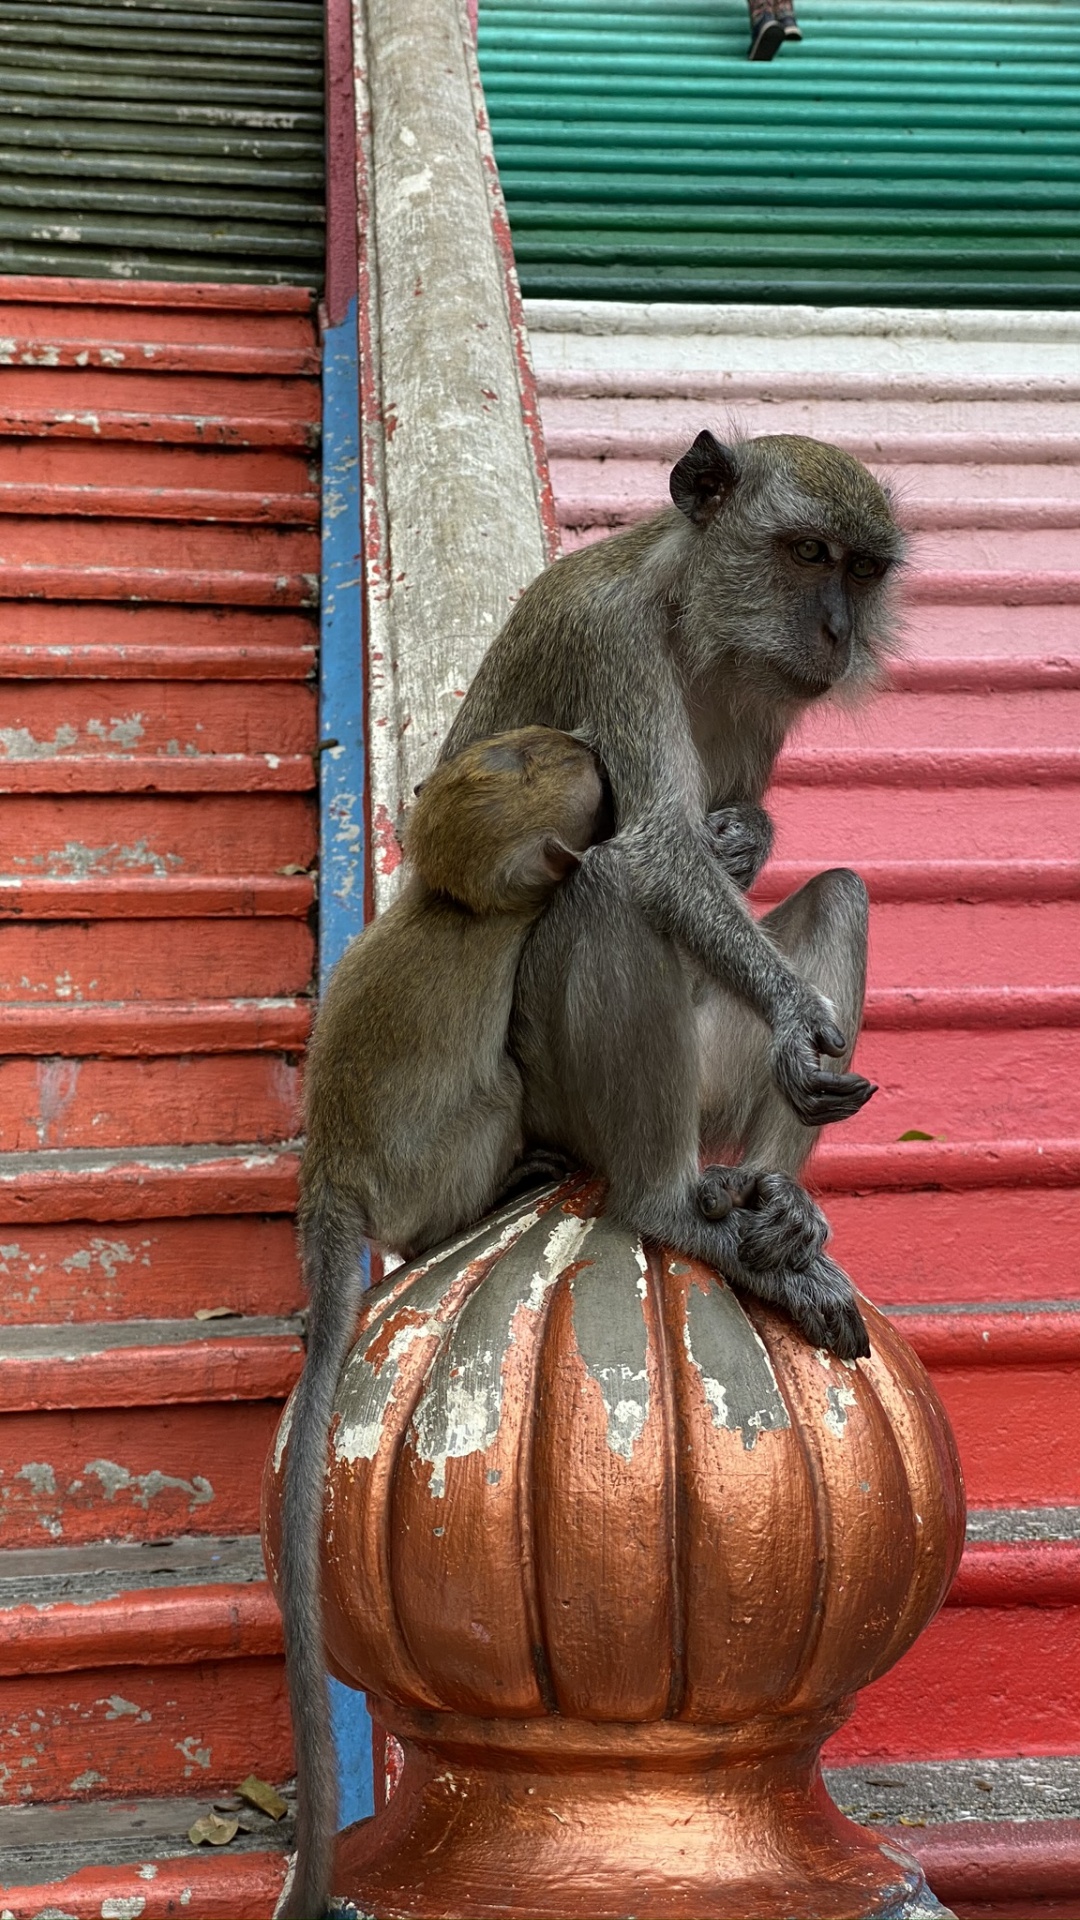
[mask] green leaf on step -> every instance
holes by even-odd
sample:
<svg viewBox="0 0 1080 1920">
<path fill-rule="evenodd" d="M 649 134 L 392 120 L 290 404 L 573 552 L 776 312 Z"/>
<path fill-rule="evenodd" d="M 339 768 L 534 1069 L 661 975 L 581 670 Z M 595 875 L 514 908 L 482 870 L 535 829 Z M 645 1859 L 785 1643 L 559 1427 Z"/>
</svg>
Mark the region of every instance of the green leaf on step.
<svg viewBox="0 0 1080 1920">
<path fill-rule="evenodd" d="M 281 1820 L 288 1811 L 288 1804 L 277 1791 L 268 1783 L 250 1774 L 238 1787 L 236 1791 L 242 1800 L 277 1821 Z"/>
<path fill-rule="evenodd" d="M 919 1141 L 932 1141 L 939 1136 L 917 1129 L 911 1128 L 897 1137 L 900 1142 Z"/>
<path fill-rule="evenodd" d="M 238 1832 L 239 1824 L 235 1817 L 226 1817 L 210 1812 L 198 1818 L 188 1830 L 189 1841 L 195 1846 L 206 1844 L 217 1846 L 228 1844 Z"/>
</svg>

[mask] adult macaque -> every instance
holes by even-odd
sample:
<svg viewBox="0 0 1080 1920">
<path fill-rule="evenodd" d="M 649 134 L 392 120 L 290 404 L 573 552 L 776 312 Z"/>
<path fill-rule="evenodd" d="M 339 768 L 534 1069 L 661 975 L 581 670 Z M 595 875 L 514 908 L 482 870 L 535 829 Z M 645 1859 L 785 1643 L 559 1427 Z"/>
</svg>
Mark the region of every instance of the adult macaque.
<svg viewBox="0 0 1080 1920">
<path fill-rule="evenodd" d="M 852 1283 L 823 1252 L 827 1224 L 797 1180 L 821 1125 L 855 1114 L 875 1089 L 848 1068 L 861 1013 L 866 965 L 866 896 L 859 879 L 842 869 L 821 875 L 757 923 L 715 853 L 729 830 L 749 835 L 748 872 L 768 838 L 760 803 L 783 739 L 806 707 L 835 693 L 847 698 L 877 682 L 894 627 L 892 583 L 905 548 L 886 493 L 861 464 L 839 450 L 798 436 L 772 436 L 725 446 L 704 431 L 671 472 L 673 509 L 552 565 L 524 594 L 481 665 L 442 750 L 449 763 L 481 735 L 530 722 L 582 732 L 591 742 L 610 781 L 616 831 L 554 896 L 525 944 L 511 1033 L 525 1084 L 525 1124 L 529 1142 L 570 1152 L 608 1179 L 608 1210 L 638 1231 L 715 1264 L 736 1284 L 785 1308 L 809 1339 L 848 1359 L 870 1351 Z M 739 1160 L 700 1169 L 699 1148 Z"/>
<path fill-rule="evenodd" d="M 408 823 L 406 851 L 413 870 L 395 904 L 349 947 L 335 971 L 317 1017 L 306 1072 L 306 1142 L 301 1163 L 299 1221 L 310 1306 L 307 1363 L 294 1399 L 285 1470 L 280 1575 L 298 1779 L 297 1862 L 283 1920 L 320 1920 L 328 1901 L 337 1796 L 324 1667 L 319 1580 L 326 1448 L 334 1392 L 355 1322 L 363 1246 L 368 1238 L 409 1258 L 487 1213 L 509 1177 L 523 1145 L 521 1078 L 506 1045 L 515 977 L 529 926 L 588 846 L 601 822 L 605 795 L 595 759 L 583 741 L 539 727 L 528 727 L 468 746 L 424 783 Z"/>
</svg>

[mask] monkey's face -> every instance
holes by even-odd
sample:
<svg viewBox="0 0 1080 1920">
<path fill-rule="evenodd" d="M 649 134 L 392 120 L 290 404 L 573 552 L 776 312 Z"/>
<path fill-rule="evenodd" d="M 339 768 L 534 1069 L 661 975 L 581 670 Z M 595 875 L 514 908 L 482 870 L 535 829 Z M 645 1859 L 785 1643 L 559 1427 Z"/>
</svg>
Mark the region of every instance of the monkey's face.
<svg viewBox="0 0 1080 1920">
<path fill-rule="evenodd" d="M 904 542 L 885 490 L 861 463 L 841 450 L 800 436 L 767 436 L 725 447 L 704 431 L 672 471 L 671 492 L 676 505 L 696 529 L 697 557 L 693 572 L 691 629 L 700 667 L 732 658 L 774 694 L 799 702 L 818 698 L 840 686 L 872 683 L 878 676 L 881 658 L 894 645 L 894 583 L 904 557 Z"/>
<path fill-rule="evenodd" d="M 891 556 L 867 546 L 849 546 L 818 528 L 806 526 L 783 533 L 773 541 L 772 566 L 778 605 L 783 611 L 772 656 L 776 669 L 799 699 L 820 697 L 848 678 L 863 678 L 874 663 L 888 619 L 886 582 L 893 563 Z"/>
</svg>

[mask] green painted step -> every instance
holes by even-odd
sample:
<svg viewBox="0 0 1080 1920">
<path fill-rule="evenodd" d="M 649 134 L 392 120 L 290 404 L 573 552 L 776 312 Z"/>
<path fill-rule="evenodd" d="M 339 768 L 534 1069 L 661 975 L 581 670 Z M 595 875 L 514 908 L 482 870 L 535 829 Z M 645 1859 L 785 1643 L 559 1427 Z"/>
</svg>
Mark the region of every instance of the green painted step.
<svg viewBox="0 0 1080 1920">
<path fill-rule="evenodd" d="M 0 0 L 0 273 L 321 285 L 323 260 L 323 0 L 7 0 Z"/>
<path fill-rule="evenodd" d="M 480 0 L 480 62 L 524 293 L 554 297 L 1070 308 L 1080 306 L 1080 0 L 992 0 L 953 6 L 942 0 L 900 0 L 885 7 L 862 0 L 803 0 L 797 11 L 805 36 L 767 64 L 749 64 L 745 0 L 587 0 Z"/>
</svg>

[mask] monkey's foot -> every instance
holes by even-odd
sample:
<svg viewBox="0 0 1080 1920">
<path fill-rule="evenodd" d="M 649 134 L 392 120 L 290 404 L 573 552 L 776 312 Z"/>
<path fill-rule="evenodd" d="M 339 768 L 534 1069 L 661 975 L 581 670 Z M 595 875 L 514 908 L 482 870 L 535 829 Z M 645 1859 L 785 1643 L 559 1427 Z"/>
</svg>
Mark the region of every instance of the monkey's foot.
<svg viewBox="0 0 1080 1920">
<path fill-rule="evenodd" d="M 704 1169 L 699 1184 L 699 1206 L 708 1219 L 724 1219 L 729 1213 L 738 1237 L 738 1258 L 745 1267 L 766 1271 L 808 1268 L 824 1247 L 829 1231 L 827 1220 L 802 1186 L 785 1174 L 761 1170 L 749 1165 L 730 1167 L 716 1165 Z"/>
<path fill-rule="evenodd" d="M 784 1309 L 810 1344 L 832 1352 L 838 1359 L 851 1361 L 871 1356 L 869 1339 L 852 1282 L 841 1268 L 820 1252 L 804 1269 L 764 1272 L 746 1268 L 731 1276 L 734 1286 Z"/>
<path fill-rule="evenodd" d="M 579 1171 L 579 1164 L 572 1157 L 554 1149 L 533 1149 L 518 1160 L 503 1181 L 494 1198 L 493 1205 L 500 1206 L 534 1188 L 563 1181 L 572 1173 Z"/>
</svg>

